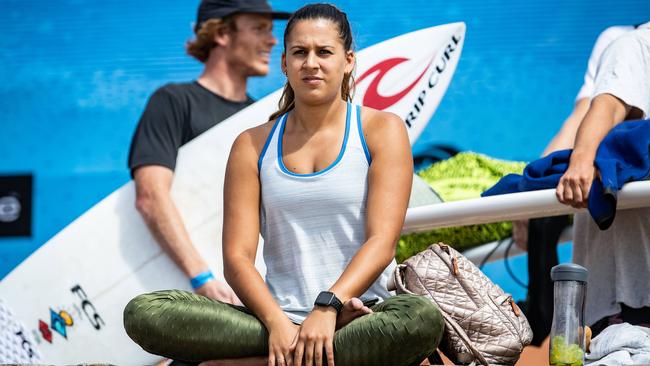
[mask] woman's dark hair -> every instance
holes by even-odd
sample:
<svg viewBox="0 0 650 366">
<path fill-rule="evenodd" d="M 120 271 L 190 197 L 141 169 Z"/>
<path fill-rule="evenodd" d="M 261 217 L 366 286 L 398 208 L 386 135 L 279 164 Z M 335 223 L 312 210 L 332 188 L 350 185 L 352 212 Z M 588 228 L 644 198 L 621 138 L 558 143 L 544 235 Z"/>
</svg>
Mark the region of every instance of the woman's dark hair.
<svg viewBox="0 0 650 366">
<path fill-rule="evenodd" d="M 305 5 L 293 13 L 287 23 L 284 34 L 284 41 L 285 53 L 287 39 L 297 22 L 304 20 L 326 19 L 337 25 L 340 38 L 343 44 L 345 51 L 351 51 L 353 47 L 353 39 L 350 25 L 346 14 L 333 5 L 322 3 Z M 270 116 L 270 120 L 274 120 L 294 108 L 295 96 L 293 90 L 287 79 L 279 105 L 279 110 L 274 113 Z M 342 100 L 351 101 L 355 85 L 354 79 L 352 73 L 345 73 L 341 87 Z"/>
</svg>

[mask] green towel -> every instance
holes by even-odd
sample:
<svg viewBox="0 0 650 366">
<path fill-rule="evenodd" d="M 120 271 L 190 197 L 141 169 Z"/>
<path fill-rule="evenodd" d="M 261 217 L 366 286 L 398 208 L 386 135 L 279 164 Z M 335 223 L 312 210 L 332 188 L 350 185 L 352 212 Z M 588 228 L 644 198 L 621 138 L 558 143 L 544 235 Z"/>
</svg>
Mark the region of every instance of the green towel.
<svg viewBox="0 0 650 366">
<path fill-rule="evenodd" d="M 475 198 L 479 198 L 481 193 L 492 186 L 502 177 L 511 173 L 522 173 L 526 163 L 500 160 L 488 157 L 484 155 L 471 152 L 462 152 L 449 159 L 435 163 L 416 173 L 436 191 L 445 202 Z M 511 222 L 496 223 L 437 229 L 428 232 L 403 235 L 398 242 L 396 258 L 400 263 L 411 256 L 420 252 L 428 247 L 431 243 L 443 242 L 461 251 L 486 243 L 510 237 L 512 233 L 512 227 Z"/>
</svg>

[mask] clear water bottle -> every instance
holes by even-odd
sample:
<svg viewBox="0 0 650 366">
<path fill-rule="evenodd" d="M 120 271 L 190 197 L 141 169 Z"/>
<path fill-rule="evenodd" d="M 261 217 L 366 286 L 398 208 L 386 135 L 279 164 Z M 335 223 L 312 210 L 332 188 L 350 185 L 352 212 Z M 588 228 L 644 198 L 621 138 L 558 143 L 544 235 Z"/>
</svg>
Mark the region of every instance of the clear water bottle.
<svg viewBox="0 0 650 366">
<path fill-rule="evenodd" d="M 549 354 L 550 366 L 582 366 L 584 361 L 585 343 L 585 333 L 584 314 L 587 280 L 587 269 L 579 265 L 571 263 L 556 265 L 551 271 L 551 278 L 554 283 L 554 309 L 552 325 L 550 334 L 551 340 Z"/>
</svg>

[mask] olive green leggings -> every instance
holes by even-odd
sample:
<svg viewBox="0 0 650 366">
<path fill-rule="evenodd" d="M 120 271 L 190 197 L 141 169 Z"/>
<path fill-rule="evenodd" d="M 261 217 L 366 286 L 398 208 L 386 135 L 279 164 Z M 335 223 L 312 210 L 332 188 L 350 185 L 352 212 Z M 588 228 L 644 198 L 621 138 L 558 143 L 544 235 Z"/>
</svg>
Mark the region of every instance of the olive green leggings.
<svg viewBox="0 0 650 366">
<path fill-rule="evenodd" d="M 140 295 L 129 302 L 124 311 L 124 324 L 127 334 L 138 344 L 148 352 L 183 361 L 197 361 L 262 356 L 268 356 L 268 333 L 262 322 L 245 308 L 227 304 L 185 291 L 169 290 Z M 422 360 L 435 351 L 442 335 L 444 323 L 438 309 L 427 298 L 411 295 L 398 295 L 372 307 L 374 313 L 357 318 L 336 332 L 334 338 L 335 362 L 336 366 L 390 365 L 410 365 Z"/>
</svg>

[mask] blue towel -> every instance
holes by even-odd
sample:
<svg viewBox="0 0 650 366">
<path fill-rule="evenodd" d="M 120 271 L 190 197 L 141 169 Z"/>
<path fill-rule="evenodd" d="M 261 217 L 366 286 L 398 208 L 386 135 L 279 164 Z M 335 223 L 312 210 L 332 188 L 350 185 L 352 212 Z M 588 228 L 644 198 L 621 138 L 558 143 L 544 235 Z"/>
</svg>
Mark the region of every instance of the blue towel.
<svg viewBox="0 0 650 366">
<path fill-rule="evenodd" d="M 599 170 L 601 179 L 594 179 L 588 199 L 588 209 L 595 222 L 602 231 L 610 227 L 614 220 L 616 212 L 617 193 L 626 182 L 649 179 L 650 173 L 650 120 L 640 120 L 621 123 L 611 130 L 601 143 L 597 151 L 595 162 L 595 167 Z M 568 166 L 572 150 L 560 150 L 526 165 L 523 175 L 510 174 L 504 177 L 492 187 L 483 193 L 482 197 L 510 193 L 555 188 Z"/>
</svg>

